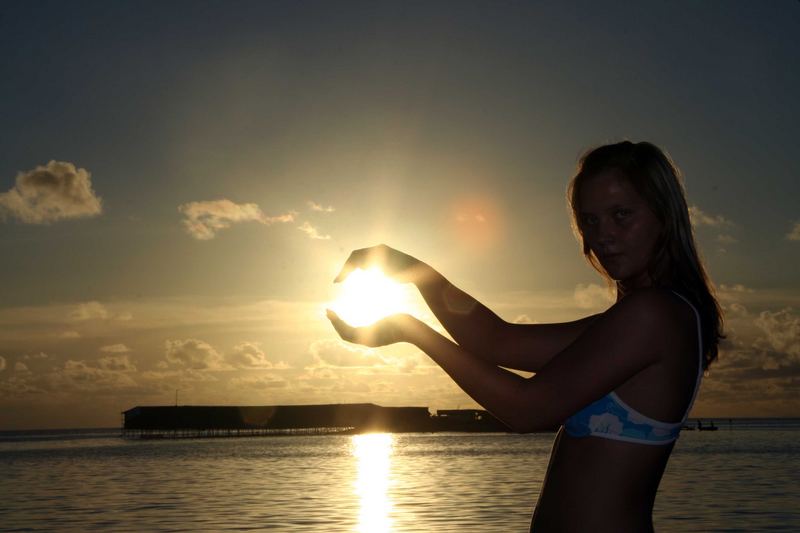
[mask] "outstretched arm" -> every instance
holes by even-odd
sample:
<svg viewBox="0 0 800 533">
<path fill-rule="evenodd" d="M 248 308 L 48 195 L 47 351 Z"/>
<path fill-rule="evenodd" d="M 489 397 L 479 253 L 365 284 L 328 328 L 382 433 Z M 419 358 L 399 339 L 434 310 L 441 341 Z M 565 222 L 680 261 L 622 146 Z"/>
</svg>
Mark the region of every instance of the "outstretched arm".
<svg viewBox="0 0 800 533">
<path fill-rule="evenodd" d="M 433 313 L 460 347 L 494 365 L 535 372 L 542 368 L 551 358 L 569 345 L 595 320 L 596 316 L 588 317 L 577 321 L 557 324 L 515 324 L 507 322 L 474 298 L 454 285 L 429 265 L 413 257 L 384 245 L 379 245 L 353 251 L 335 281 L 341 281 L 354 269 L 378 266 L 387 274 L 403 282 L 414 283 Z"/>
<path fill-rule="evenodd" d="M 596 319 L 595 315 L 571 322 L 548 324 L 518 324 L 505 321 L 484 305 L 451 283 L 433 268 L 417 286 L 430 309 L 456 342 L 466 350 L 492 364 L 526 371 L 537 372 L 548 363 L 553 356 L 566 348 Z"/>
<path fill-rule="evenodd" d="M 345 340 L 374 346 L 403 341 L 413 343 L 426 353 L 473 399 L 514 430 L 520 432 L 540 430 L 560 423 L 583 406 L 611 391 L 648 366 L 657 363 L 663 355 L 658 348 L 674 326 L 670 324 L 670 315 L 662 295 L 645 292 L 627 297 L 594 322 L 576 341 L 553 358 L 533 378 L 524 378 L 491 363 L 447 339 L 420 321 L 407 315 L 396 315 L 366 328 L 352 328 L 331 314 L 331 322 Z"/>
</svg>

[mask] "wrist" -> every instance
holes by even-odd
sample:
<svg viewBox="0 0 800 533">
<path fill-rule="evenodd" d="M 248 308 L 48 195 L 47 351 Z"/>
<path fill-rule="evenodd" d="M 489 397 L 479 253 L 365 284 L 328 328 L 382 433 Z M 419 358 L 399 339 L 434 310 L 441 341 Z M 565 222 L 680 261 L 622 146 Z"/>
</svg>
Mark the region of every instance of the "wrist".
<svg viewBox="0 0 800 533">
<path fill-rule="evenodd" d="M 440 288 L 447 285 L 447 280 L 437 271 L 428 264 L 418 260 L 417 264 L 413 268 L 413 282 L 417 287 L 421 291 Z"/>
<path fill-rule="evenodd" d="M 420 328 L 426 325 L 410 314 L 400 314 L 395 317 L 396 336 L 397 336 L 399 342 L 407 342 L 415 345 L 419 337 Z"/>
</svg>

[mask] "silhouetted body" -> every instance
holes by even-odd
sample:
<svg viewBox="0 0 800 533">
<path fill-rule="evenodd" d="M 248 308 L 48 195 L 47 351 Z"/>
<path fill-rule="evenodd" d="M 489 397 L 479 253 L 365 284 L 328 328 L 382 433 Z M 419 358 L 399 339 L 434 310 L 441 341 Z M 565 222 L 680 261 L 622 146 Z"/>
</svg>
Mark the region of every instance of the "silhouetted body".
<svg viewBox="0 0 800 533">
<path fill-rule="evenodd" d="M 652 530 L 652 510 L 661 476 L 699 387 L 701 373 L 715 357 L 722 324 L 719 309 L 694 244 L 685 197 L 675 167 L 658 148 L 650 144 L 625 142 L 598 148 L 584 155 L 568 192 L 576 230 L 588 261 L 616 287 L 616 303 L 604 312 L 572 322 L 556 324 L 514 324 L 505 321 L 421 261 L 384 245 L 353 251 L 336 280 L 343 280 L 353 269 L 376 265 L 399 280 L 414 283 L 437 318 L 452 336 L 454 343 L 410 315 L 394 315 L 367 327 L 353 328 L 331 311 L 328 316 L 343 339 L 371 346 L 410 341 L 430 356 L 465 392 L 516 432 L 536 431 L 560 425 L 530 529 L 537 532 L 639 532 Z M 505 368 L 534 372 L 526 379 Z"/>
</svg>

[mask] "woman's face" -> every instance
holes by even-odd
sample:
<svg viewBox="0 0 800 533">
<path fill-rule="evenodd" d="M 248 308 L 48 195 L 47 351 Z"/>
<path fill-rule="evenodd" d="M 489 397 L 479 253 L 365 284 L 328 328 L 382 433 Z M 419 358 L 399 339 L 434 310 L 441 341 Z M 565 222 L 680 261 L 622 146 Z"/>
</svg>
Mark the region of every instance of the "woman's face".
<svg viewBox="0 0 800 533">
<path fill-rule="evenodd" d="M 636 191 L 629 181 L 613 171 L 607 171 L 590 177 L 584 180 L 578 192 L 578 223 L 586 243 L 611 278 L 620 283 L 623 288 L 629 290 L 652 285 L 647 269 L 661 231 L 661 223 L 645 201 Z"/>
</svg>

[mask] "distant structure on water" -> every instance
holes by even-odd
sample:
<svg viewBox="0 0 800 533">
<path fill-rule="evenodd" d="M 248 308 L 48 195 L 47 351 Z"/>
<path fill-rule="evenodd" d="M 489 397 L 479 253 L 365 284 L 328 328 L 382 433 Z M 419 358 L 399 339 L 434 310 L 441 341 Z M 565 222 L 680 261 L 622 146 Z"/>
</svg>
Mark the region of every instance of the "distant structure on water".
<svg viewBox="0 0 800 533">
<path fill-rule="evenodd" d="M 133 438 L 181 438 L 250 436 L 265 435 L 355 433 L 378 431 L 393 432 L 428 432 L 449 431 L 504 432 L 510 431 L 504 424 L 484 410 L 442 410 L 431 416 L 428 407 L 384 407 L 373 404 L 326 404 L 321 405 L 253 406 L 138 406 L 123 412 L 122 436 Z"/>
</svg>

